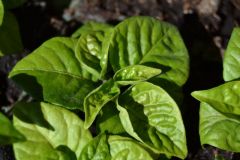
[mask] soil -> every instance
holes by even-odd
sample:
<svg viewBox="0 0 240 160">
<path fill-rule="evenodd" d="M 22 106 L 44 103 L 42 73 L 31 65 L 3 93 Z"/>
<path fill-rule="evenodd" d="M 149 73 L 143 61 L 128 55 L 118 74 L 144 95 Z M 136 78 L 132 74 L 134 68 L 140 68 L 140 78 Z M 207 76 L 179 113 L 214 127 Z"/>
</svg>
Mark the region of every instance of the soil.
<svg viewBox="0 0 240 160">
<path fill-rule="evenodd" d="M 190 68 L 190 76 L 184 87 L 185 98 L 182 109 L 187 135 L 189 154 L 187 160 L 213 160 L 217 157 L 223 157 L 227 160 L 240 160 L 240 155 L 220 150 L 210 146 L 201 147 L 199 143 L 198 126 L 198 119 L 199 103 L 190 96 L 191 91 L 210 88 L 223 83 L 222 74 L 222 58 L 233 27 L 240 25 L 240 0 L 120 0 L 60 0 L 28 0 L 24 5 L 12 11 L 17 18 L 20 28 L 23 44 L 25 48 L 24 52 L 14 55 L 5 56 L 0 59 L 0 111 L 11 117 L 11 110 L 14 103 L 20 99 L 29 99 L 28 95 L 7 78 L 9 72 L 16 63 L 18 61 L 36 48 L 46 40 L 55 36 L 69 36 L 86 21 L 92 20 L 109 23 L 114 25 L 126 18 L 130 16 L 141 15 L 154 16 L 152 17 L 172 23 L 178 27 L 189 52 L 191 61 Z M 11 146 L 0 147 L 0 160 L 13 159 Z M 8 153 L 8 159 L 3 155 Z"/>
</svg>

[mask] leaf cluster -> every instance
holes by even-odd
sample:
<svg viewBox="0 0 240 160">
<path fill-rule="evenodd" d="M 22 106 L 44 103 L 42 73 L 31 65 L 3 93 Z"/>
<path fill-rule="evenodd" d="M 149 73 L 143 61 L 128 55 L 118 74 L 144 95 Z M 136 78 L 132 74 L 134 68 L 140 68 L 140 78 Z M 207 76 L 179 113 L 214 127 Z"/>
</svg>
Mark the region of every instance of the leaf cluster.
<svg viewBox="0 0 240 160">
<path fill-rule="evenodd" d="M 55 37 L 45 42 L 39 47 L 26 57 L 19 61 L 8 76 L 35 98 L 36 102 L 29 103 L 19 102 L 14 108 L 13 126 L 10 127 L 21 141 L 13 144 L 16 160 L 35 159 L 92 159 L 102 160 L 111 159 L 126 159 L 130 160 L 141 159 L 157 159 L 164 156 L 169 158 L 173 156 L 183 159 L 187 156 L 186 138 L 185 131 L 179 107 L 173 98 L 177 93 L 181 94 L 181 88 L 188 78 L 189 57 L 185 46 L 177 29 L 172 25 L 150 17 L 131 17 L 115 26 L 94 22 L 88 22 L 79 29 L 70 37 Z M 85 120 L 83 121 L 73 112 L 75 109 L 84 112 Z M 87 129 L 91 128 L 95 129 L 92 133 Z M 10 144 L 16 141 L 5 141 Z M 11 139 L 13 136 L 7 134 Z"/>
</svg>

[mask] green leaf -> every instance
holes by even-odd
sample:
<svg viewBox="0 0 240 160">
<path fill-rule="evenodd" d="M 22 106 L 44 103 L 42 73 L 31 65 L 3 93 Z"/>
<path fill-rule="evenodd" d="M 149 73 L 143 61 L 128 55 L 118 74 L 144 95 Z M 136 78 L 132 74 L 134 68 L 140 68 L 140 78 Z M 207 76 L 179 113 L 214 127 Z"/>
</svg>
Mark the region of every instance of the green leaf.
<svg viewBox="0 0 240 160">
<path fill-rule="evenodd" d="M 154 77 L 150 79 L 147 81 L 155 85 L 159 86 L 165 90 L 174 100 L 178 105 L 178 106 L 182 107 L 182 104 L 184 96 L 183 94 L 182 87 L 179 86 L 174 83 L 167 80 L 162 79 L 158 77 Z"/>
<path fill-rule="evenodd" d="M 108 30 L 112 28 L 112 26 L 107 24 L 98 22 L 90 21 L 86 23 L 74 32 L 72 35 L 73 38 L 77 38 L 81 36 L 81 35 L 88 34 L 94 31 L 106 32 Z"/>
<path fill-rule="evenodd" d="M 138 143 L 138 142 L 126 137 L 114 136 L 110 136 L 108 140 L 108 142 L 110 146 L 110 151 L 112 158 L 112 160 L 153 160 L 153 159 L 149 153 L 150 152 L 147 152 L 143 146 Z"/>
<path fill-rule="evenodd" d="M 96 125 L 98 132 L 99 133 L 108 132 L 106 133 L 115 134 L 122 134 L 126 133 L 121 123 L 119 116 L 119 112 L 116 107 L 116 104 L 113 102 L 109 102 L 103 107 L 98 116 L 96 120 Z"/>
<path fill-rule="evenodd" d="M 25 3 L 27 0 L 2 0 L 6 9 L 13 9 L 18 7 Z"/>
<path fill-rule="evenodd" d="M 119 96 L 118 103 L 118 108 L 120 112 L 120 118 L 123 126 L 128 133 L 135 138 L 140 141 L 151 147 L 155 148 L 158 152 L 163 153 L 169 157 L 174 156 L 184 159 L 187 154 L 186 140 L 185 131 L 182 119 L 181 114 L 177 105 L 171 97 L 161 88 L 148 82 L 140 82 L 131 88 L 126 92 L 123 95 Z"/>
<path fill-rule="evenodd" d="M 95 138 L 83 149 L 80 159 L 83 160 L 134 160 L 153 160 L 150 153 L 145 146 L 144 146 L 130 138 L 118 136 L 106 136 L 106 134 L 101 134 Z"/>
<path fill-rule="evenodd" d="M 79 39 L 76 48 L 76 56 L 86 70 L 87 70 L 91 73 L 96 76 L 96 79 L 99 79 L 101 70 L 100 61 L 102 45 L 103 37 L 104 39 L 104 34 L 101 32 L 90 32 L 92 33 L 82 35 Z"/>
<path fill-rule="evenodd" d="M 42 110 L 40 106 L 35 107 L 34 108 L 32 104 L 25 104 L 24 107 L 25 107 L 24 109 L 21 107 L 15 107 L 14 110 L 14 116 L 23 121 L 26 123 L 35 124 L 44 128 L 55 131 L 54 130 L 53 126 L 51 126 L 46 120 L 42 112 Z"/>
<path fill-rule="evenodd" d="M 11 121 L 0 112 L 0 127 L 1 125 L 0 130 L 0 145 L 4 145 L 9 144 L 20 141 L 24 141 L 25 139 L 25 137 L 17 130 L 15 128 L 12 124 Z"/>
<path fill-rule="evenodd" d="M 132 65 L 139 64 L 161 69 L 163 73 L 159 77 L 175 83 L 179 86 L 182 86 L 186 81 L 188 77 L 189 67 L 189 59 L 188 55 L 187 50 L 179 33 L 176 27 L 172 25 L 158 20 L 150 17 L 133 17 L 125 20 L 116 26 L 113 30 L 108 32 L 103 42 L 103 52 L 101 60 L 101 65 L 103 69 L 101 74 L 104 75 L 107 71 L 107 66 L 108 58 L 112 69 L 116 72 L 120 69 Z"/>
<path fill-rule="evenodd" d="M 91 141 L 92 137 L 89 131 L 83 128 L 83 121 L 79 119 L 77 115 L 63 108 L 50 104 L 44 103 L 21 103 L 17 104 L 16 108 L 19 107 L 19 109 L 13 112 L 15 114 L 21 110 L 27 110 L 32 107 L 43 113 L 35 113 L 36 118 L 40 114 L 42 114 L 47 122 L 52 126 L 53 126 L 54 130 L 49 129 L 41 126 L 35 123 L 30 123 L 23 121 L 14 115 L 14 126 L 28 139 L 24 142 L 17 143 L 13 144 L 15 156 L 17 160 L 29 160 L 52 159 L 66 160 L 72 156 L 71 151 L 75 153 L 76 157 L 79 158 L 81 152 L 84 147 L 87 143 Z M 34 122 L 37 120 L 31 118 L 35 117 L 30 113 L 24 118 L 30 119 Z M 71 150 L 66 150 L 66 147 L 67 147 Z M 27 113 L 27 111 L 23 111 L 21 112 Z M 66 146 L 63 148 L 58 146 Z"/>
<path fill-rule="evenodd" d="M 199 128 L 201 144 L 208 144 L 217 147 L 221 149 L 230 151 L 235 152 L 240 152 L 240 117 L 238 116 L 234 117 L 229 115 L 224 114 L 215 109 L 216 107 L 212 106 L 207 103 L 203 102 L 201 102 L 200 109 L 200 130 Z"/>
<path fill-rule="evenodd" d="M 217 110 L 225 114 L 229 114 L 239 116 L 240 114 L 239 99 L 240 101 L 240 81 L 232 81 L 211 89 L 199 91 L 196 91 L 192 93 L 192 96 L 202 102 L 206 102 Z"/>
<path fill-rule="evenodd" d="M 0 0 L 0 27 L 2 25 L 4 14 L 4 8 L 2 0 Z"/>
<path fill-rule="evenodd" d="M 111 156 L 110 153 L 107 139 L 107 135 L 105 134 L 101 134 L 96 137 L 84 147 L 84 148 L 79 159 L 80 160 L 111 160 Z"/>
<path fill-rule="evenodd" d="M 83 110 L 83 102 L 86 95 L 96 87 L 97 83 L 92 81 L 93 77 L 90 73 L 83 69 L 83 67 L 75 56 L 74 50 L 76 42 L 76 40 L 71 38 L 53 38 L 49 40 L 42 44 L 39 48 L 16 64 L 16 65 L 10 73 L 9 77 L 13 78 L 13 79 L 29 93 L 38 99 L 47 101 L 56 104 L 61 105 L 67 108 L 71 109 L 75 109 L 75 108 Z"/>
<path fill-rule="evenodd" d="M 23 48 L 20 35 L 18 24 L 16 20 L 14 15 L 8 12 L 4 12 L 4 16 L 3 19 L 2 24 L 0 27 L 0 56 L 4 56 L 2 55 L 17 53 L 23 51 Z"/>
<path fill-rule="evenodd" d="M 127 85 L 136 83 L 140 81 L 144 81 L 149 79 L 160 74 L 162 70 L 154 68 L 141 65 L 132 65 L 119 70 L 119 71 L 116 72 L 113 78 L 117 83 L 123 85 Z"/>
<path fill-rule="evenodd" d="M 223 66 L 223 77 L 225 81 L 229 81 L 233 80 L 238 79 L 240 78 L 240 28 L 235 28 L 232 33 L 231 37 L 224 55 Z"/>
<path fill-rule="evenodd" d="M 66 146 L 62 145 L 58 146 L 56 149 L 61 152 L 59 153 L 62 154 L 62 159 L 65 160 L 77 160 L 77 158 L 74 152 Z"/>
<path fill-rule="evenodd" d="M 117 85 L 113 80 L 109 80 L 96 89 L 94 90 L 90 93 L 87 96 L 84 100 L 85 121 L 84 126 L 85 128 L 89 128 L 104 105 L 111 101 L 115 98 L 120 94 L 120 90 Z"/>
</svg>

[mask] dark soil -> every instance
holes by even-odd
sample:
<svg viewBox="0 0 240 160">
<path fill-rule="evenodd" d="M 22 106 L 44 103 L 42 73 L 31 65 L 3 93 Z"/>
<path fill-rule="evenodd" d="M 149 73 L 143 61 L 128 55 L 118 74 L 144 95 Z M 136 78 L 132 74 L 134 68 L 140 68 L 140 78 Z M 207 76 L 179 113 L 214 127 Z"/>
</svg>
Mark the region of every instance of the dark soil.
<svg viewBox="0 0 240 160">
<path fill-rule="evenodd" d="M 157 18 L 174 24 L 178 27 L 188 49 L 191 60 L 191 69 L 189 79 L 184 87 L 185 96 L 183 106 L 183 115 L 187 133 L 188 147 L 189 151 L 188 160 L 213 160 L 217 157 L 222 157 L 228 160 L 240 160 L 239 154 L 223 151 L 207 145 L 203 150 L 199 144 L 198 125 L 198 119 L 199 103 L 190 96 L 190 93 L 195 90 L 205 89 L 213 87 L 223 83 L 222 76 L 222 57 L 233 28 L 240 24 L 240 0 L 120 0 L 60 0 L 29 0 L 24 5 L 12 11 L 16 16 L 20 26 L 20 30 L 25 51 L 16 55 L 5 56 L 0 59 L 0 111 L 11 117 L 11 109 L 14 103 L 20 99 L 30 99 L 27 95 L 10 80 L 7 77 L 9 72 L 16 62 L 39 46 L 43 42 L 48 39 L 55 36 L 68 36 L 82 24 L 88 20 L 93 20 L 112 24 L 116 24 L 129 16 L 142 15 L 152 16 Z M 12 148 L 9 146 L 0 148 L 0 160 L 5 160 L 4 155 L 8 153 L 12 153 Z M 8 154 L 9 159 L 13 159 L 12 154 Z"/>
</svg>

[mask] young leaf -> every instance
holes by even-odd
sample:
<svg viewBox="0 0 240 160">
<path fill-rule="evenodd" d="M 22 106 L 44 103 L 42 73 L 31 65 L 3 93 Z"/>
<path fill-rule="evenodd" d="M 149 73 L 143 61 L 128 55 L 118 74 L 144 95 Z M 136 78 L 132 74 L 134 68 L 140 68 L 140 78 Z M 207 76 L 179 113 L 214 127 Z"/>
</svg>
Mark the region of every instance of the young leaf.
<svg viewBox="0 0 240 160">
<path fill-rule="evenodd" d="M 4 12 L 4 16 L 3 18 L 2 25 L 0 25 L 0 56 L 6 55 L 7 54 L 11 54 L 21 52 L 23 49 L 19 31 L 18 24 L 13 14 L 12 14 L 8 12 Z"/>
<path fill-rule="evenodd" d="M 141 65 L 132 65 L 119 70 L 119 71 L 116 72 L 113 78 L 118 84 L 125 85 L 133 84 L 140 81 L 144 81 L 149 79 L 160 74 L 162 70 L 154 68 Z"/>
<path fill-rule="evenodd" d="M 104 105 L 115 98 L 120 94 L 120 90 L 117 85 L 113 80 L 110 80 L 105 83 L 101 85 L 101 86 L 94 90 L 90 93 L 87 96 L 84 100 L 85 122 L 84 125 L 85 128 L 89 128 Z"/>
<path fill-rule="evenodd" d="M 240 98 L 240 81 L 232 81 L 211 89 L 207 90 L 200 91 L 196 91 L 192 93 L 192 96 L 202 102 L 206 102 L 217 110 L 221 112 L 226 114 L 230 114 L 239 116 L 240 114 L 239 100 Z"/>
<path fill-rule="evenodd" d="M 83 128 L 83 122 L 73 113 L 61 107 L 50 104 L 45 103 L 31 103 L 27 104 L 25 103 L 21 103 L 17 104 L 16 108 L 19 107 L 19 109 L 15 111 L 14 115 L 18 112 L 21 110 L 26 110 L 30 107 L 34 108 L 43 113 L 35 113 L 35 116 L 38 116 L 38 114 L 42 114 L 48 123 L 53 126 L 54 130 L 49 129 L 38 125 L 38 124 L 26 122 L 16 116 L 14 116 L 14 126 L 28 139 L 24 142 L 17 143 L 13 144 L 15 156 L 17 160 L 24 160 L 29 159 L 29 160 L 52 159 L 65 159 L 72 156 L 71 152 L 67 150 L 63 153 L 63 148 L 59 148 L 59 146 L 65 146 L 75 153 L 76 157 L 79 158 L 81 152 L 85 145 L 92 139 L 91 135 L 89 131 Z M 29 115 L 25 115 L 25 119 L 32 119 L 33 122 L 36 121 L 31 118 L 35 117 L 29 113 Z M 23 113 L 27 113 L 26 111 L 22 111 Z"/>
<path fill-rule="evenodd" d="M 92 33 L 82 35 L 79 39 L 76 48 L 76 56 L 86 70 L 87 70 L 91 73 L 96 76 L 96 79 L 99 79 L 100 77 L 101 68 L 100 63 L 101 52 L 102 46 L 102 42 L 104 37 L 104 33 L 100 32 L 90 32 Z"/>
<path fill-rule="evenodd" d="M 120 112 L 120 118 L 124 128 L 130 135 L 146 144 L 151 147 L 155 148 L 161 153 L 163 153 L 169 157 L 174 156 L 184 159 L 187 154 L 185 131 L 181 115 L 177 105 L 174 101 L 163 89 L 148 82 L 140 82 L 131 88 L 126 92 L 123 95 L 119 96 L 118 103 L 118 108 Z"/>
<path fill-rule="evenodd" d="M 25 140 L 25 137 L 17 130 L 15 128 L 12 124 L 11 121 L 0 112 L 0 146 L 3 145 L 10 144 L 16 142 Z"/>
<path fill-rule="evenodd" d="M 98 132 L 99 133 L 108 132 L 106 133 L 113 134 L 121 134 L 126 133 L 121 123 L 119 116 L 119 112 L 116 107 L 116 104 L 113 102 L 109 102 L 103 107 L 98 116 L 96 120 L 96 125 Z"/>
<path fill-rule="evenodd" d="M 82 26 L 72 34 L 73 39 L 74 38 L 77 38 L 81 36 L 81 35 L 88 34 L 94 31 L 106 32 L 108 30 L 112 28 L 113 27 L 107 24 L 98 22 L 90 21 L 88 22 Z"/>
<path fill-rule="evenodd" d="M 42 44 L 39 48 L 16 64 L 16 65 L 8 76 L 12 78 L 28 92 L 36 98 L 40 99 L 72 109 L 77 108 L 83 110 L 83 101 L 86 95 L 97 86 L 97 83 L 92 81 L 93 77 L 90 73 L 83 69 L 81 64 L 75 56 L 74 50 L 76 42 L 76 40 L 71 38 L 59 38 L 53 38 L 49 40 Z"/>
<path fill-rule="evenodd" d="M 182 86 L 186 81 L 188 76 L 189 68 L 189 59 L 188 55 L 187 50 L 176 27 L 167 23 L 160 21 L 150 17 L 133 17 L 125 20 L 116 26 L 113 30 L 108 32 L 103 42 L 103 53 L 101 58 L 102 74 L 103 76 L 107 71 L 107 65 L 108 59 L 115 73 L 120 69 L 125 67 L 131 65 L 139 64 L 161 69 L 163 73 L 159 77 L 163 79 L 166 79 L 175 83 L 179 86 Z"/>
<path fill-rule="evenodd" d="M 110 136 L 108 140 L 108 142 L 110 146 L 110 151 L 112 158 L 112 160 L 153 160 L 153 159 L 149 153 L 144 149 L 144 147 L 137 142 L 132 139 L 126 137 L 114 136 Z"/>
<path fill-rule="evenodd" d="M 216 107 L 212 106 L 207 103 L 203 102 L 201 102 L 200 109 L 200 134 L 201 144 L 208 144 L 219 148 L 222 149 L 234 152 L 240 152 L 240 134 L 239 136 L 240 130 L 240 120 L 239 116 L 234 117 L 229 115 L 224 114 L 220 112 L 215 109 Z"/>
<path fill-rule="evenodd" d="M 223 77 L 225 81 L 229 81 L 233 80 L 238 79 L 240 78 L 240 43 L 240 28 L 235 28 L 232 33 L 231 37 L 224 55 L 223 66 Z"/>
<path fill-rule="evenodd" d="M 107 139 L 107 135 L 105 134 L 100 134 L 87 144 L 84 148 L 79 159 L 80 160 L 111 160 L 111 156 L 110 153 Z"/>
<path fill-rule="evenodd" d="M 4 8 L 2 0 L 0 0 L 0 27 L 2 25 L 4 14 Z"/>
</svg>

